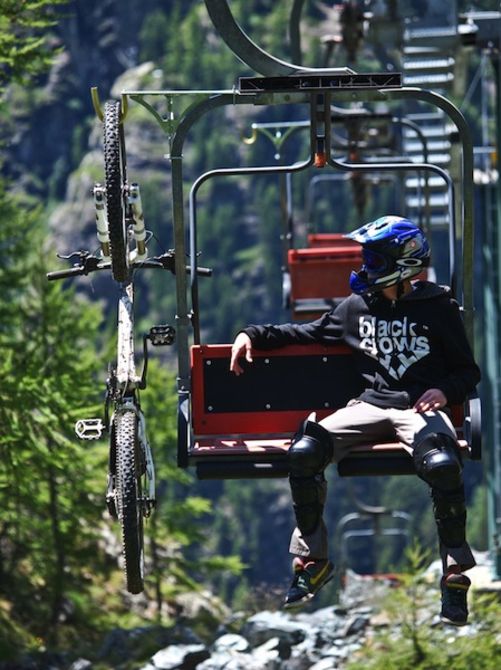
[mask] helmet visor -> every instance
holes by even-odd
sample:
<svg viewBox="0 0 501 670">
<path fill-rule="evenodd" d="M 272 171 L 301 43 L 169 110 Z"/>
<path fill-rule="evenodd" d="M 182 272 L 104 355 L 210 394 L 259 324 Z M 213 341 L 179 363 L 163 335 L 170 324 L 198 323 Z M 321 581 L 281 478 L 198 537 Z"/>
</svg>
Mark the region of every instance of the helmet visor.
<svg viewBox="0 0 501 670">
<path fill-rule="evenodd" d="M 385 272 L 389 268 L 388 259 L 384 255 L 369 249 L 362 247 L 362 256 L 365 270 L 371 275 L 379 275 Z"/>
</svg>

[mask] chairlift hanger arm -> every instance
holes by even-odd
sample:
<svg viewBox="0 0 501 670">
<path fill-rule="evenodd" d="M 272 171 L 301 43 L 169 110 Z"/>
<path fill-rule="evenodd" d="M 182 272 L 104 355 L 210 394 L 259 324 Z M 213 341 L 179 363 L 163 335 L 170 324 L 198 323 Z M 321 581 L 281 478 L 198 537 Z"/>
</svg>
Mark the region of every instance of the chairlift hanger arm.
<svg viewBox="0 0 501 670">
<path fill-rule="evenodd" d="M 266 76 L 282 76 L 302 72 L 315 72 L 318 68 L 308 68 L 295 64 L 286 62 L 276 58 L 256 45 L 240 27 L 235 20 L 226 0 L 205 0 L 207 11 L 214 26 L 223 40 L 237 57 L 248 67 Z M 340 68 L 339 72 L 350 73 L 350 68 Z"/>
<path fill-rule="evenodd" d="M 474 218 L 473 141 L 471 131 L 463 114 L 456 106 L 440 94 L 420 88 L 408 87 L 398 89 L 381 91 L 381 99 L 398 98 L 417 99 L 440 108 L 450 119 L 455 125 L 458 130 L 462 146 L 462 191 L 463 217 L 461 234 L 462 238 L 462 296 L 460 296 L 463 305 L 465 326 L 470 344 L 474 347 L 474 306 L 473 283 L 474 261 Z"/>
<path fill-rule="evenodd" d="M 290 50 L 293 61 L 301 64 L 302 57 L 301 48 L 300 19 L 305 0 L 293 0 L 293 7 L 292 5 L 289 21 L 289 30 Z"/>
</svg>

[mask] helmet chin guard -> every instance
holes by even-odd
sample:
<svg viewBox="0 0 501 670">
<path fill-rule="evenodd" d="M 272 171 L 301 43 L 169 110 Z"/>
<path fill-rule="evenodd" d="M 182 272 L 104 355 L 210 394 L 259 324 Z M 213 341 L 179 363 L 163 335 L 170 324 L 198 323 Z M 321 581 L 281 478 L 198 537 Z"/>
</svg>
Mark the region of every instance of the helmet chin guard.
<svg viewBox="0 0 501 670">
<path fill-rule="evenodd" d="M 381 290 L 416 276 L 429 264 L 430 256 L 430 249 L 425 236 L 421 229 L 409 220 L 395 216 L 384 216 L 350 233 L 345 236 L 358 242 L 362 245 L 363 266 L 360 270 L 351 274 L 350 279 L 350 288 L 355 293 L 362 294 Z"/>
</svg>

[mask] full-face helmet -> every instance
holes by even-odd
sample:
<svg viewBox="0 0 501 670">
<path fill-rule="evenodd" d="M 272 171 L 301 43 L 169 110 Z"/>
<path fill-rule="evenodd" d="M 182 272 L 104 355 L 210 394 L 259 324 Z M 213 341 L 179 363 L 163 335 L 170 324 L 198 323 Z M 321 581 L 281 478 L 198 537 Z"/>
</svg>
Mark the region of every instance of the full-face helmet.
<svg viewBox="0 0 501 670">
<path fill-rule="evenodd" d="M 352 272 L 350 278 L 350 287 L 354 293 L 361 294 L 377 291 L 418 275 L 424 267 L 428 266 L 430 259 L 430 249 L 426 238 L 421 229 L 409 220 L 396 216 L 384 216 L 346 235 L 345 236 L 358 242 L 362 245 L 363 266 L 358 272 Z"/>
</svg>

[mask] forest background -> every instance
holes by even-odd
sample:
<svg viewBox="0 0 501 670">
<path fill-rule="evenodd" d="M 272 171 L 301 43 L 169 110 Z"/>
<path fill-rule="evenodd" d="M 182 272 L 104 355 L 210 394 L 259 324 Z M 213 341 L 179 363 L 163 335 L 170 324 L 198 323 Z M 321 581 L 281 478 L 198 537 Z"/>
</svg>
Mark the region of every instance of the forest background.
<svg viewBox="0 0 501 670">
<path fill-rule="evenodd" d="M 142 398 L 159 474 L 159 506 L 148 524 L 148 572 L 145 595 L 133 597 L 126 593 L 120 566 L 120 544 L 115 526 L 105 513 L 106 443 L 78 443 L 72 428 L 78 418 L 100 415 L 107 363 L 114 355 L 116 285 L 106 276 L 64 284 L 47 283 L 46 271 L 60 268 L 55 254 L 96 247 L 92 193 L 93 182 L 103 180 L 101 126 L 93 111 L 89 89 L 97 85 L 102 100 L 119 96 L 121 89 L 227 89 L 248 72 L 216 35 L 201 1 L 76 0 L 56 2 L 0 0 L 0 132 L 2 172 L 0 191 L 0 301 L 0 659 L 6 659 L 23 649 L 84 644 L 116 625 L 127 627 L 145 620 L 171 621 L 195 594 L 233 609 L 257 607 L 282 589 L 289 579 L 288 536 L 293 523 L 286 481 L 197 482 L 191 473 L 176 468 L 175 358 L 172 353 L 151 363 L 148 388 Z M 201 284 L 202 330 L 206 342 L 228 342 L 245 323 L 287 320 L 281 294 L 280 204 L 276 179 L 213 180 L 199 193 L 200 261 L 214 269 L 214 277 Z M 186 184 L 208 169 L 240 163 L 265 165 L 276 160 L 274 147 L 264 141 L 245 145 L 252 121 L 281 121 L 282 109 L 216 112 L 197 124 L 189 138 L 185 158 Z M 153 231 L 159 251 L 172 247 L 167 139 L 146 111 L 132 104 L 125 124 L 129 174 L 141 184 L 147 227 Z M 425 548 L 435 552 L 435 532 L 427 490 L 417 478 L 345 481 L 330 472 L 331 494 L 326 513 L 333 536 L 340 517 L 353 510 L 352 494 L 366 502 L 408 512 L 412 518 L 411 535 Z M 373 189 L 361 213 L 350 190 L 321 195 L 314 213 L 306 211 L 305 196 L 309 174 L 294 181 L 293 203 L 300 233 L 304 233 L 307 217 L 315 216 L 318 229 L 346 230 L 381 213 L 392 196 Z M 287 2 L 233 0 L 232 8 L 243 28 L 269 52 L 288 61 L 286 30 L 289 8 Z M 176 319 L 173 279 L 144 273 L 138 280 L 137 330 Z M 480 466 L 468 464 L 466 475 L 470 538 L 476 550 L 486 549 L 486 496 Z M 398 569 L 404 547 L 379 541 L 375 547 L 355 546 L 350 553 L 351 566 L 360 571 Z M 310 3 L 305 11 L 306 65 L 316 65 L 321 58 L 321 36 L 329 17 L 321 3 Z M 379 69 L 372 52 L 361 49 L 356 66 L 361 71 Z M 302 139 L 284 149 L 280 160 L 295 160 L 305 144 Z M 466 112 L 474 130 L 479 125 L 474 96 Z M 477 2 L 476 9 L 491 9 L 492 2 Z"/>
</svg>

